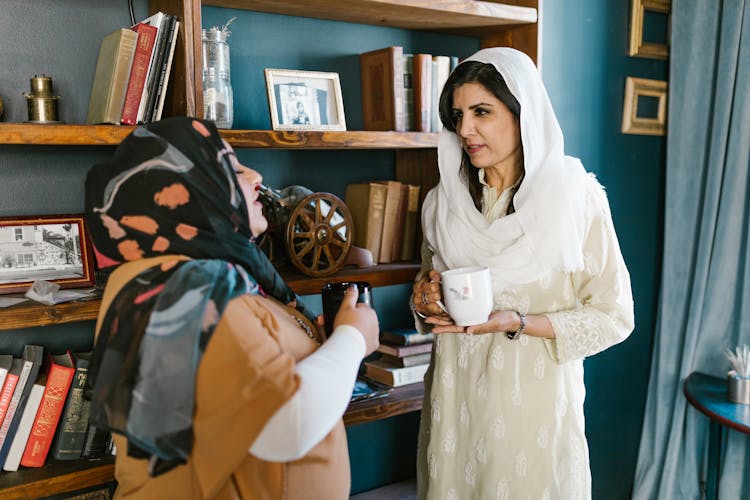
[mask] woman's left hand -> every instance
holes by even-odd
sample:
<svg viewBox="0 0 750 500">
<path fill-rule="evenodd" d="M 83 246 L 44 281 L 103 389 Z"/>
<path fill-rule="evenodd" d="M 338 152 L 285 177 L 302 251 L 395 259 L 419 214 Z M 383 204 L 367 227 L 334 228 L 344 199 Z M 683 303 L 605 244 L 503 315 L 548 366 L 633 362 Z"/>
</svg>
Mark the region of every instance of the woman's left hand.
<svg viewBox="0 0 750 500">
<path fill-rule="evenodd" d="M 496 311 L 491 314 L 487 322 L 481 324 L 470 326 L 466 328 L 466 333 L 475 334 L 502 332 L 516 332 L 521 326 L 519 314 L 515 311 Z"/>
<path fill-rule="evenodd" d="M 427 318 L 426 322 L 435 325 L 432 330 L 433 333 L 462 333 L 477 334 L 501 332 L 505 332 L 509 331 L 514 332 L 520 328 L 520 319 L 518 315 L 515 311 L 496 311 L 491 314 L 487 322 L 481 324 L 465 327 L 456 325 L 449 319 L 447 320 L 434 317 Z"/>
</svg>

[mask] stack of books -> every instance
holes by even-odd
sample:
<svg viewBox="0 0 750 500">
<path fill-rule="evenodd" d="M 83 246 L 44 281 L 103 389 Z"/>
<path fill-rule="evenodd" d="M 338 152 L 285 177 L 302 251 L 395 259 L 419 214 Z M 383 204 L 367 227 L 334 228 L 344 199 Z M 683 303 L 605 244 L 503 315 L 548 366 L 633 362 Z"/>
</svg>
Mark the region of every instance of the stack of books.
<svg viewBox="0 0 750 500">
<path fill-rule="evenodd" d="M 439 97 L 450 73 L 459 64 L 459 58 L 455 56 L 404 53 L 403 46 L 392 46 L 360 54 L 362 93 L 363 125 L 365 130 L 389 130 L 400 131 L 439 132 L 442 127 L 439 117 Z"/>
<path fill-rule="evenodd" d="M 161 118 L 180 24 L 176 16 L 159 12 L 130 28 L 119 29 L 105 37 L 102 41 L 99 52 L 87 116 L 87 123 L 94 124 L 104 123 L 133 125 L 155 121 Z"/>
<path fill-rule="evenodd" d="M 88 369 L 89 354 L 74 354 L 69 351 L 60 355 L 52 355 L 37 345 L 26 345 L 21 358 L 14 358 L 10 355 L 0 355 L 0 467 L 6 471 L 17 471 L 20 467 L 42 467 L 50 455 L 59 460 L 72 460 L 82 458 L 99 458 L 114 451 L 110 434 L 88 425 L 89 406 L 83 395 Z"/>
<path fill-rule="evenodd" d="M 419 221 L 419 204 L 420 186 L 402 183 L 394 180 L 354 183 L 348 184 L 345 193 L 345 202 L 352 216 L 353 224 L 353 245 L 370 250 L 373 263 L 388 263 L 416 259 L 418 249 L 415 245 Z"/>
<path fill-rule="evenodd" d="M 429 333 L 423 334 L 412 328 L 405 328 L 381 331 L 380 335 L 379 358 L 374 360 L 365 362 L 365 376 L 392 387 L 396 387 L 422 381 L 430 361 L 433 339 L 433 334 Z"/>
</svg>

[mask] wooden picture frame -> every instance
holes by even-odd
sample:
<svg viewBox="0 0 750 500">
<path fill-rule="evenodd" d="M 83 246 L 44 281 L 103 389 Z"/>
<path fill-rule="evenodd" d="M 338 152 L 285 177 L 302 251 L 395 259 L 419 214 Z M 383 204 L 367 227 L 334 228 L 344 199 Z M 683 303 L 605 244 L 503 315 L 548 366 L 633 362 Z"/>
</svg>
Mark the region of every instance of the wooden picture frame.
<svg viewBox="0 0 750 500">
<path fill-rule="evenodd" d="M 626 82 L 622 122 L 622 132 L 628 134 L 657 135 L 666 135 L 667 94 L 668 85 L 666 81 L 627 77 Z M 638 114 L 638 101 L 640 97 L 658 97 L 658 109 L 655 117 L 645 117 Z"/>
<path fill-rule="evenodd" d="M 669 48 L 667 44 L 663 44 L 643 41 L 643 32 L 644 20 L 646 11 L 656 12 L 665 14 L 669 14 L 671 9 L 671 0 L 631 0 L 630 34 L 629 47 L 629 55 L 638 57 L 662 59 L 667 59 L 669 52 Z"/>
<path fill-rule="evenodd" d="M 272 130 L 342 131 L 346 131 L 346 126 L 341 88 L 338 73 L 274 69 L 266 68 L 265 73 L 271 120 Z"/>
<path fill-rule="evenodd" d="M 75 288 L 95 286 L 94 266 L 91 243 L 83 215 L 51 215 L 46 216 L 0 217 L 0 294 L 24 292 L 38 279 L 56 283 L 62 288 Z"/>
</svg>

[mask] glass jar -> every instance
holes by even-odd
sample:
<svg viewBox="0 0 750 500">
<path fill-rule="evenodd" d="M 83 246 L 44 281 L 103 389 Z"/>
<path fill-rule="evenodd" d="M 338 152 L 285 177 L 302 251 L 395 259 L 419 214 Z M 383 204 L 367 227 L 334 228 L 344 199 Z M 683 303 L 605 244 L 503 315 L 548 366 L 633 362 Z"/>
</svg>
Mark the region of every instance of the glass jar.
<svg viewBox="0 0 750 500">
<path fill-rule="evenodd" d="M 218 128 L 227 129 L 231 128 L 233 123 L 233 94 L 231 83 L 229 46 L 226 41 L 231 32 L 227 29 L 229 22 L 221 28 L 215 27 L 208 29 L 202 29 L 202 80 L 203 86 L 204 118 L 215 122 Z"/>
</svg>

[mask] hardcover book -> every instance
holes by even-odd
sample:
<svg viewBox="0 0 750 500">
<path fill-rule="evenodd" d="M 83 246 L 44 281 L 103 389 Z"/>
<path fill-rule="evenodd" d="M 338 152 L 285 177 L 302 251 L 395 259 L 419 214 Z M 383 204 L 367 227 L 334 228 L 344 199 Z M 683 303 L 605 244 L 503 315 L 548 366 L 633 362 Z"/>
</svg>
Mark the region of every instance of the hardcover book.
<svg viewBox="0 0 750 500">
<path fill-rule="evenodd" d="M 406 212 L 404 217 L 402 246 L 400 252 L 401 260 L 407 260 L 418 259 L 416 242 L 419 223 L 419 205 L 420 185 L 415 185 L 407 184 L 408 189 L 407 193 L 406 208 Z"/>
<path fill-rule="evenodd" d="M 53 457 L 59 460 L 74 460 L 80 458 L 88 425 L 89 407 L 89 401 L 84 398 L 84 392 L 88 371 L 90 353 L 80 354 L 74 354 L 76 368 L 67 400 L 64 407 L 54 444 Z"/>
<path fill-rule="evenodd" d="M 10 355 L 0 355 L 0 389 L 2 388 L 5 381 L 7 375 L 12 367 L 13 361 L 13 357 Z M 0 422 L 2 421 L 2 417 L 0 417 Z"/>
<path fill-rule="evenodd" d="M 399 367 L 406 367 L 420 365 L 429 363 L 431 356 L 431 351 L 423 353 L 400 357 L 382 354 L 379 360 L 388 366 Z"/>
<path fill-rule="evenodd" d="M 352 216 L 353 224 L 353 245 L 368 249 L 372 254 L 374 264 L 379 261 L 383 226 L 383 220 L 388 186 L 374 182 L 347 184 L 345 195 L 345 202 Z"/>
<path fill-rule="evenodd" d="M 385 342 L 381 334 L 381 342 L 377 350 L 378 352 L 395 357 L 403 357 L 426 353 L 430 353 L 432 349 L 432 342 L 427 342 L 410 345 L 404 345 L 392 344 Z"/>
<path fill-rule="evenodd" d="M 171 16 L 170 30 L 167 37 L 167 45 L 165 49 L 165 57 L 159 78 L 156 95 L 156 100 L 152 117 L 152 121 L 157 121 L 161 119 L 170 74 L 176 46 L 180 23 L 175 16 Z"/>
<path fill-rule="evenodd" d="M 0 448 L 0 463 L 4 464 L 7 458 L 16 433 L 20 424 L 24 409 L 42 365 L 44 353 L 44 348 L 36 345 L 25 345 L 23 355 L 23 366 L 7 412 L 3 420 L 2 427 L 0 427 L 0 437 L 2 437 L 2 445 Z"/>
<path fill-rule="evenodd" d="M 417 344 L 427 343 L 433 341 L 433 333 L 419 333 L 415 328 L 403 328 L 399 329 L 384 330 L 380 332 L 380 338 L 382 342 L 405 346 L 409 346 Z"/>
<path fill-rule="evenodd" d="M 403 46 L 392 46 L 360 54 L 362 97 L 363 126 L 365 130 L 383 130 L 406 131 L 405 120 L 403 68 Z"/>
<path fill-rule="evenodd" d="M 46 382 L 46 374 L 43 370 L 38 373 L 37 379 L 34 382 L 27 400 L 22 412 L 19 424 L 9 449 L 7 457 L 3 465 L 3 470 L 10 471 L 17 471 L 28 440 L 35 416 L 38 411 L 44 391 Z"/>
<path fill-rule="evenodd" d="M 377 381 L 393 387 L 397 387 L 422 381 L 429 365 L 424 364 L 407 367 L 393 367 L 379 360 L 365 362 L 365 375 Z"/>
<path fill-rule="evenodd" d="M 87 123 L 92 124 L 103 123 L 120 124 L 127 88 L 129 76 L 138 37 L 136 32 L 123 28 L 107 35 L 102 41 L 99 52 L 92 88 L 87 117 Z"/>
<path fill-rule="evenodd" d="M 44 465 L 47 456 L 74 376 L 75 370 L 74 362 L 71 353 L 69 352 L 60 355 L 48 356 L 49 370 L 42 400 L 34 421 L 26 447 L 20 464 L 27 467 L 40 467 Z"/>
<path fill-rule="evenodd" d="M 23 360 L 19 358 L 15 358 L 12 363 L 11 368 L 7 374 L 0 393 L 0 428 L 7 412 L 24 364 Z"/>
<path fill-rule="evenodd" d="M 413 63 L 414 67 L 414 103 L 415 130 L 421 132 L 430 132 L 431 128 L 432 100 L 432 56 L 429 54 L 415 54 Z"/>
<path fill-rule="evenodd" d="M 157 34 L 157 28 L 144 23 L 140 23 L 130 28 L 139 35 L 138 36 L 133 61 L 131 67 L 122 114 L 121 123 L 128 125 L 136 125 L 144 85 L 145 85 L 154 48 Z"/>
<path fill-rule="evenodd" d="M 388 263 L 392 262 L 400 257 L 400 253 L 397 255 L 393 255 L 394 245 L 394 240 L 397 238 L 396 233 L 404 229 L 398 225 L 399 216 L 398 212 L 400 201 L 402 184 L 397 181 L 392 181 L 378 181 L 387 187 L 383 216 L 381 242 L 378 263 Z"/>
</svg>

